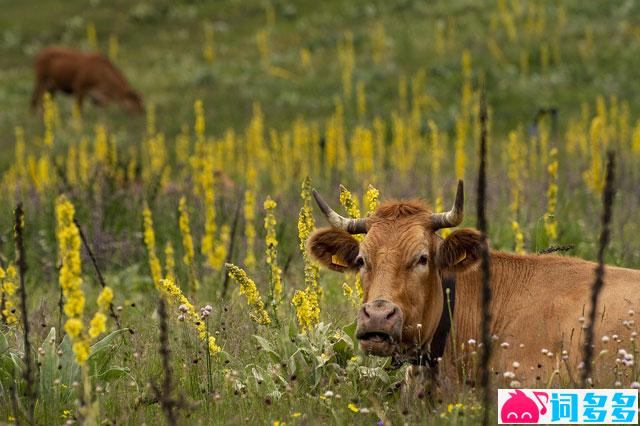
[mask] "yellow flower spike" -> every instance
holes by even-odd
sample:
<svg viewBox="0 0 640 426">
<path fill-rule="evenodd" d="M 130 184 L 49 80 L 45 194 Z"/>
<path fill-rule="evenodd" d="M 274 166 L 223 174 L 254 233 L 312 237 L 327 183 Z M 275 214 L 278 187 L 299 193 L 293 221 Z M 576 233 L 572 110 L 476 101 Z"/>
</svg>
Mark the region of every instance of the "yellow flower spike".
<svg viewBox="0 0 640 426">
<path fill-rule="evenodd" d="M 555 243 L 557 240 L 557 219 L 556 221 L 555 216 L 557 205 L 558 183 L 558 152 L 557 148 L 553 148 L 549 154 L 550 161 L 547 168 L 549 176 L 549 185 L 547 191 L 547 210 L 544 216 L 544 224 L 546 233 L 551 243 Z"/>
<path fill-rule="evenodd" d="M 13 265 L 9 265 L 5 271 L 0 266 L 0 295 L 2 295 L 4 299 L 4 308 L 1 313 L 7 325 L 11 325 L 17 322 L 18 319 L 16 313 L 18 309 L 14 309 L 17 305 L 16 293 L 17 287 L 17 276 L 15 268 Z"/>
<path fill-rule="evenodd" d="M 165 244 L 165 270 L 166 276 L 171 277 L 175 277 L 175 261 L 174 250 L 172 245 L 170 241 Z"/>
<path fill-rule="evenodd" d="M 340 188 L 340 202 L 347 212 L 351 218 L 358 218 L 361 216 L 359 204 L 358 199 L 354 197 L 350 191 L 341 185 Z"/>
<path fill-rule="evenodd" d="M 93 340 L 106 330 L 106 322 L 107 318 L 103 313 L 97 312 L 94 316 L 90 322 L 89 335 Z"/>
<path fill-rule="evenodd" d="M 266 212 L 264 220 L 264 225 L 266 232 L 265 240 L 266 246 L 266 262 L 270 271 L 270 281 L 271 297 L 276 302 L 280 300 L 282 292 L 282 281 L 281 277 L 282 271 L 278 263 L 277 256 L 277 252 L 278 242 L 276 234 L 276 228 L 277 222 L 273 211 L 278 204 L 268 196 L 263 205 Z"/>
<path fill-rule="evenodd" d="M 265 309 L 266 308 L 254 281 L 249 278 L 244 270 L 232 264 L 229 263 L 225 264 L 230 277 L 234 279 L 240 286 L 240 293 L 246 297 L 247 303 L 252 309 L 250 316 L 253 321 L 260 325 L 268 325 L 271 323 L 271 319 Z"/>
<path fill-rule="evenodd" d="M 44 124 L 45 132 L 43 140 L 45 146 L 49 147 L 53 146 L 54 142 L 54 132 L 56 109 L 55 103 L 51 93 L 45 92 L 43 99 L 43 120 Z"/>
<path fill-rule="evenodd" d="M 147 205 L 145 204 L 143 211 L 144 242 L 146 246 L 148 255 L 151 274 L 155 288 L 157 288 L 162 278 L 162 268 L 156 252 L 155 231 L 154 233 L 152 214 Z"/>
<path fill-rule="evenodd" d="M 114 296 L 113 291 L 110 287 L 107 286 L 102 289 L 97 299 L 98 308 L 106 312 L 112 302 Z"/>
<path fill-rule="evenodd" d="M 82 365 L 89 357 L 89 343 L 85 340 L 81 340 L 74 343 L 73 342 L 72 349 L 74 353 L 77 363 Z"/>
<path fill-rule="evenodd" d="M 194 307 L 176 284 L 174 280 L 170 278 L 166 278 L 161 280 L 158 288 L 161 294 L 167 301 L 184 310 L 185 319 L 194 325 L 199 339 L 203 342 L 207 344 L 210 354 L 214 355 L 218 353 L 222 350 L 217 344 L 214 336 L 208 335 L 206 325 L 202 320 Z"/>
<path fill-rule="evenodd" d="M 379 205 L 379 199 L 380 193 L 375 187 L 370 184 L 367 189 L 364 196 L 364 204 L 367 210 L 367 214 L 370 215 L 375 212 Z"/>
<path fill-rule="evenodd" d="M 359 409 L 355 404 L 351 403 L 349 403 L 347 407 L 348 407 L 349 410 L 355 413 L 359 413 L 360 410 Z"/>
<path fill-rule="evenodd" d="M 61 261 L 59 280 L 65 299 L 64 311 L 68 319 L 65 325 L 65 329 L 68 333 L 73 343 L 72 347 L 77 361 L 80 365 L 88 358 L 89 348 L 89 342 L 82 335 L 82 318 L 84 310 L 85 298 L 82 289 L 80 246 L 81 242 L 79 232 L 74 222 L 75 210 L 73 204 L 63 195 L 56 200 L 55 212 L 56 216 L 56 236 L 58 243 L 59 256 Z"/>
<path fill-rule="evenodd" d="M 292 303 L 296 310 L 296 314 L 299 326 L 302 332 L 311 330 L 319 321 L 320 310 L 318 300 L 318 295 L 313 287 L 307 287 L 304 291 L 298 290 L 295 293 L 292 299 Z"/>
<path fill-rule="evenodd" d="M 254 249 L 256 232 L 254 223 L 255 217 L 255 195 L 253 191 L 245 190 L 244 207 L 246 250 L 244 262 L 247 267 L 252 267 L 256 262 Z"/>
<path fill-rule="evenodd" d="M 302 182 L 301 195 L 303 206 L 300 211 L 298 221 L 298 234 L 300 243 L 299 247 L 302 253 L 304 266 L 305 285 L 308 291 L 309 288 L 316 292 L 316 300 L 322 295 L 322 289 L 318 286 L 319 267 L 308 255 L 305 248 L 307 239 L 315 227 L 315 224 L 312 213 L 311 200 L 311 182 L 309 176 Z"/>
<path fill-rule="evenodd" d="M 73 339 L 79 337 L 84 327 L 84 326 L 81 320 L 76 318 L 70 318 L 65 322 L 64 329 L 67 334 Z"/>
</svg>

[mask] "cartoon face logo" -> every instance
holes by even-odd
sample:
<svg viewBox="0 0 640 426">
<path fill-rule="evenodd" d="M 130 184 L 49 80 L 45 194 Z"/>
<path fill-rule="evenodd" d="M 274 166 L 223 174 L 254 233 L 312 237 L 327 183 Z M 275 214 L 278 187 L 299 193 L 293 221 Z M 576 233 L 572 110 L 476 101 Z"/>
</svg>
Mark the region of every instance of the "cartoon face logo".
<svg viewBox="0 0 640 426">
<path fill-rule="evenodd" d="M 504 423 L 516 423 L 520 424 L 527 423 L 537 423 L 539 419 L 540 414 L 545 414 L 547 410 L 545 405 L 548 401 L 548 394 L 544 392 L 533 392 L 541 407 L 539 410 L 537 403 L 519 390 L 509 393 L 510 397 L 503 405 L 501 411 L 501 421 Z M 545 397 L 544 404 L 539 397 Z"/>
</svg>

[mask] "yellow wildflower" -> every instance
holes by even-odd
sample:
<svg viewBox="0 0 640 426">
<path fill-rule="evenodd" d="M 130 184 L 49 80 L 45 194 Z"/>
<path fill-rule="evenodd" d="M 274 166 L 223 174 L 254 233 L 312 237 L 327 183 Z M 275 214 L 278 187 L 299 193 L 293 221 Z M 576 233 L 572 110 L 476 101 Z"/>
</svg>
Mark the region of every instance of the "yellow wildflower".
<svg viewBox="0 0 640 426">
<path fill-rule="evenodd" d="M 350 191 L 345 188 L 344 186 L 340 185 L 340 202 L 343 206 L 351 218 L 360 218 L 360 210 L 359 206 L 358 199 L 353 196 Z"/>
<path fill-rule="evenodd" d="M 189 220 L 189 216 L 185 197 L 183 195 L 179 202 L 179 226 L 182 236 L 182 241 L 184 253 L 183 259 L 184 265 L 190 266 L 193 264 L 195 256 L 193 241 L 191 234 Z"/>
<path fill-rule="evenodd" d="M 557 238 L 557 223 L 555 216 L 557 204 L 558 182 L 558 152 L 557 148 L 553 148 L 550 153 L 550 161 L 548 165 L 548 171 L 550 180 L 547 192 L 547 210 L 544 216 L 544 222 L 545 230 L 550 242 L 556 242 Z"/>
<path fill-rule="evenodd" d="M 253 266 L 256 262 L 254 250 L 254 241 L 256 233 L 254 224 L 255 214 L 255 196 L 252 190 L 246 190 L 245 195 L 244 210 L 245 228 L 246 248 L 244 264 L 248 267 Z"/>
<path fill-rule="evenodd" d="M 89 343 L 85 340 L 80 340 L 73 343 L 72 348 L 75 355 L 76 360 L 78 364 L 82 364 L 88 359 L 89 353 Z"/>
<path fill-rule="evenodd" d="M 143 212 L 144 242 L 146 246 L 148 255 L 151 274 L 153 280 L 154 286 L 158 287 L 159 283 L 162 278 L 162 268 L 156 253 L 155 233 L 153 227 L 153 223 L 152 214 L 147 205 L 145 204 Z"/>
<path fill-rule="evenodd" d="M 209 350 L 212 355 L 214 355 L 222 350 L 216 343 L 214 336 L 208 335 L 206 324 L 200 317 L 194 307 L 171 278 L 161 279 L 159 286 L 160 291 L 167 301 L 171 302 L 176 306 L 181 306 L 186 310 L 185 314 L 187 318 L 195 327 L 198 334 L 198 338 L 207 344 Z"/>
<path fill-rule="evenodd" d="M 167 276 L 171 277 L 175 277 L 175 260 L 173 247 L 170 241 L 168 241 L 165 246 L 165 271 Z"/>
<path fill-rule="evenodd" d="M 318 301 L 318 295 L 314 288 L 308 286 L 304 291 L 298 290 L 295 293 L 292 299 L 292 303 L 296 310 L 296 314 L 299 326 L 302 331 L 308 331 L 316 325 L 319 321 L 320 311 Z"/>
<path fill-rule="evenodd" d="M 354 404 L 353 403 L 349 403 L 347 407 L 348 407 L 348 409 L 355 413 L 358 413 L 360 411 L 358 407 Z"/>
<path fill-rule="evenodd" d="M 64 312 L 69 319 L 65 325 L 65 331 L 68 327 L 77 363 L 81 364 L 88 358 L 88 342 L 81 337 L 82 323 L 82 316 L 84 311 L 85 297 L 81 288 L 82 282 L 81 274 L 80 241 L 79 232 L 74 222 L 75 209 L 72 203 L 63 195 L 56 200 L 56 235 L 58 242 L 59 255 L 62 265 L 60 269 L 59 280 L 65 299 Z"/>
<path fill-rule="evenodd" d="M 104 311 L 108 309 L 112 302 L 113 298 L 113 290 L 109 287 L 107 286 L 102 289 L 97 299 L 97 303 L 99 308 Z"/>
<path fill-rule="evenodd" d="M 263 205 L 266 212 L 264 221 L 264 225 L 266 232 L 265 240 L 266 246 L 266 262 L 270 270 L 270 287 L 272 294 L 271 296 L 274 301 L 278 301 L 280 299 L 282 291 L 282 282 L 281 277 L 282 271 L 278 263 L 277 254 L 278 241 L 276 235 L 276 219 L 273 211 L 277 205 L 276 202 L 269 197 L 268 196 Z"/>
<path fill-rule="evenodd" d="M 89 334 L 91 338 L 95 338 L 106 330 L 106 317 L 102 312 L 97 312 L 94 316 L 90 322 Z"/>
<path fill-rule="evenodd" d="M 81 320 L 76 318 L 70 318 L 65 322 L 64 329 L 67 334 L 73 339 L 78 337 L 82 331 L 84 326 Z"/>
<path fill-rule="evenodd" d="M 228 271 L 230 277 L 234 279 L 240 286 L 240 293 L 246 297 L 248 305 L 252 307 L 252 310 L 250 314 L 251 319 L 258 324 L 263 325 L 268 325 L 272 322 L 268 314 L 265 309 L 264 303 L 254 281 L 249 278 L 244 270 L 232 264 L 228 263 L 225 265 Z"/>
<path fill-rule="evenodd" d="M 9 265 L 5 271 L 0 266 L 0 295 L 2 295 L 4 302 L 2 313 L 4 320 L 7 325 L 11 325 L 17 322 L 16 309 L 16 305 L 17 301 L 15 297 L 17 286 L 16 276 L 17 277 L 15 268 L 13 265 Z"/>
<path fill-rule="evenodd" d="M 379 205 L 379 197 L 380 193 L 376 188 L 369 184 L 366 193 L 365 191 L 364 199 L 364 203 L 367 210 L 367 214 L 373 214 Z"/>
<path fill-rule="evenodd" d="M 513 220 L 515 221 L 512 221 L 512 229 L 514 233 L 515 239 L 515 246 L 514 251 L 519 254 L 523 254 L 525 253 L 524 246 L 524 237 L 519 225 L 517 221 Z"/>
</svg>

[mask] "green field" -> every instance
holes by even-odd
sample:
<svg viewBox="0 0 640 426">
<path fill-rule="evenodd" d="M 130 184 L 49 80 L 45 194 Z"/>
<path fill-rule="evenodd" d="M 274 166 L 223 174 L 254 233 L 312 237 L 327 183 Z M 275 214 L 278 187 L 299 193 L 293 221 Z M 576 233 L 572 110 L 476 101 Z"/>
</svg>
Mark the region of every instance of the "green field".
<svg viewBox="0 0 640 426">
<path fill-rule="evenodd" d="M 405 368 L 393 369 L 388 359 L 368 358 L 358 351 L 352 327 L 359 302 L 353 277 L 320 270 L 319 323 L 306 332 L 297 320 L 292 298 L 307 285 L 298 236 L 301 185 L 306 177 L 337 208 L 339 183 L 361 200 L 370 183 L 380 191 L 380 199 L 422 197 L 437 209 L 450 206 L 458 177 L 466 183 L 465 226 L 474 227 L 479 135 L 478 113 L 481 88 L 485 88 L 489 114 L 488 201 L 489 238 L 493 249 L 534 253 L 556 245 L 570 246 L 563 254 L 595 260 L 599 235 L 606 150 L 617 152 L 617 189 L 607 263 L 640 269 L 640 90 L 636 80 L 640 62 L 640 4 L 632 2 L 534 1 L 256 1 L 0 1 L 0 266 L 4 272 L 15 260 L 13 210 L 19 201 L 25 208 L 26 283 L 36 383 L 35 423 L 63 424 L 67 421 L 108 424 L 137 424 L 166 421 L 157 387 L 163 378 L 158 336 L 158 281 L 152 272 L 156 252 L 163 276 L 171 276 L 197 310 L 209 303 L 213 308 L 206 325 L 222 351 L 210 356 L 191 323 L 177 321 L 179 303 L 168 295 L 169 341 L 173 383 L 169 398 L 182 398 L 175 411 L 179 424 L 374 424 L 476 424 L 482 416 L 477 391 L 463 380 L 454 380 L 432 398 L 399 391 Z M 76 364 L 64 326 L 60 280 L 66 259 L 57 239 L 56 202 L 62 193 L 72 204 L 107 284 L 115 292 L 113 303 L 124 333 L 108 318 L 102 350 L 95 346 L 85 372 Z M 99 51 L 110 57 L 144 98 L 147 115 L 129 114 L 113 106 L 101 110 L 87 102 L 81 118 L 73 117 L 73 99 L 59 94 L 49 111 L 29 112 L 35 54 L 52 44 Z M 0 327 L 0 423 L 25 422 L 29 404 L 22 378 L 23 322 L 11 324 L 4 315 Z M 244 268 L 261 293 L 272 324 L 256 325 L 237 283 L 230 279 L 224 298 L 225 260 Z M 284 294 L 273 301 L 273 274 L 265 258 L 264 202 L 268 195 L 278 203 L 274 211 Z M 88 303 L 79 317 L 87 327 L 95 311 L 100 285 L 87 251 L 82 248 L 82 287 Z M 179 201 L 184 195 L 196 256 L 185 263 L 184 230 L 179 227 Z M 155 246 L 150 250 L 142 223 L 145 205 L 154 218 Z M 4 287 L 1 303 L 18 298 Z M 313 205 L 316 224 L 324 227 L 324 219 Z M 349 298 L 343 294 L 343 282 L 355 290 Z M 167 244 L 172 247 L 175 266 L 166 257 Z M 202 101 L 203 115 L 193 110 L 196 100 Z M 198 117 L 206 122 L 204 132 L 195 125 Z M 624 380 L 638 381 L 636 370 Z M 568 385 L 559 379 L 552 386 Z"/>
</svg>

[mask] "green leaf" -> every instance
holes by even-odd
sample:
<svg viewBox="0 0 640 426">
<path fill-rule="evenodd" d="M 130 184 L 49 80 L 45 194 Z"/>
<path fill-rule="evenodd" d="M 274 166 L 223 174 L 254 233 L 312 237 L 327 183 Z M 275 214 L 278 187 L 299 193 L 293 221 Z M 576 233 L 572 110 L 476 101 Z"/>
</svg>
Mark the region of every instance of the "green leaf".
<svg viewBox="0 0 640 426">
<path fill-rule="evenodd" d="M 272 359 L 273 362 L 275 362 L 279 363 L 281 359 L 281 356 L 276 352 L 271 343 L 262 337 L 260 336 L 255 335 L 253 336 L 257 341 L 262 350 L 268 353 Z"/>
<path fill-rule="evenodd" d="M 118 345 L 115 340 L 119 336 L 127 332 L 128 328 L 124 328 L 112 332 L 90 347 L 90 354 L 87 360 L 89 364 L 91 376 L 100 376 L 108 366 L 109 362 L 114 354 Z"/>
<path fill-rule="evenodd" d="M 8 351 L 9 347 L 8 342 L 6 336 L 2 333 L 0 333 L 0 355 L 3 354 Z"/>
<path fill-rule="evenodd" d="M 129 375 L 131 369 L 123 367 L 111 367 L 102 372 L 96 377 L 102 381 L 109 382 Z"/>
<path fill-rule="evenodd" d="M 40 392 L 43 397 L 50 402 L 54 399 L 54 392 L 53 383 L 59 374 L 57 366 L 58 364 L 58 360 L 56 342 L 56 329 L 52 327 L 42 344 L 44 350 L 44 354 L 38 354 L 38 359 L 40 367 Z"/>
</svg>

